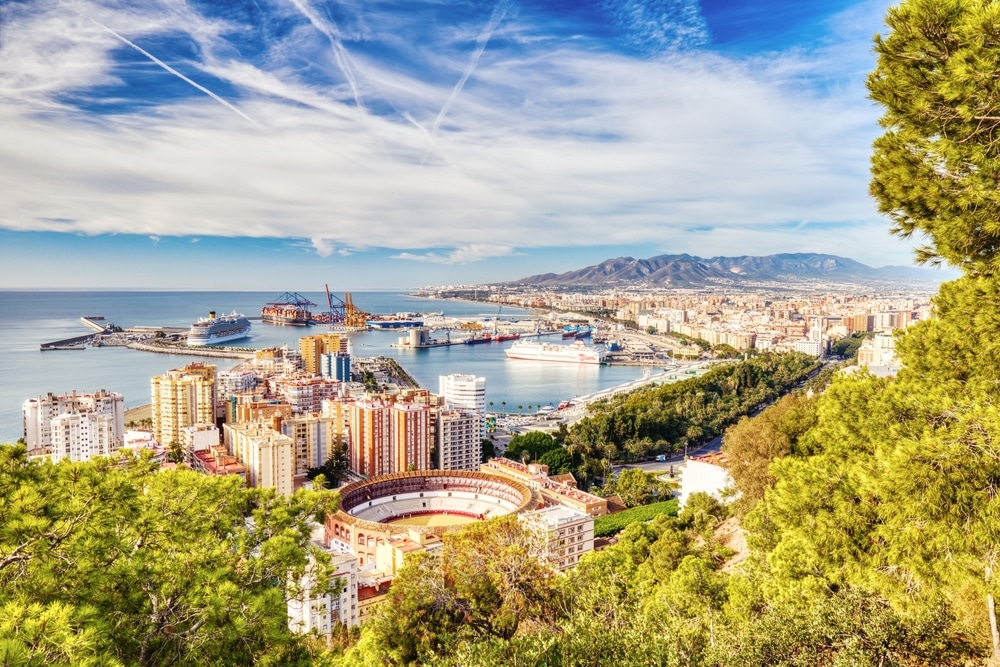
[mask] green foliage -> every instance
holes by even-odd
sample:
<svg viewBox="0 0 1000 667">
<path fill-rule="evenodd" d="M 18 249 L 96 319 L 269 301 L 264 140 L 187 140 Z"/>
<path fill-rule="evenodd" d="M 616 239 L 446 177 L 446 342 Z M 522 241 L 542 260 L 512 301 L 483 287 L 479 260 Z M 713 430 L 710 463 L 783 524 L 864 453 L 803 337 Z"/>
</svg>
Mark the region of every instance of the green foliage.
<svg viewBox="0 0 1000 667">
<path fill-rule="evenodd" d="M 742 356 L 740 352 L 730 345 L 723 343 L 712 346 L 711 351 L 714 357 L 718 359 L 736 359 Z"/>
<path fill-rule="evenodd" d="M 754 418 L 745 417 L 726 431 L 722 450 L 727 456 L 729 473 L 740 496 L 735 502 L 737 512 L 744 515 L 763 498 L 765 490 L 774 485 L 774 477 L 769 470 L 772 461 L 790 454 L 797 448 L 799 439 L 815 424 L 816 419 L 814 405 L 815 401 L 799 394 L 789 394 Z"/>
<path fill-rule="evenodd" d="M 565 449 L 559 448 L 550 450 L 541 455 L 537 462 L 548 466 L 549 475 L 563 474 L 571 471 L 572 467 L 572 459 Z"/>
<path fill-rule="evenodd" d="M 568 441 L 591 457 L 603 458 L 605 446 L 612 445 L 620 452 L 635 451 L 645 445 L 648 451 L 676 451 L 683 448 L 684 444 L 694 445 L 710 440 L 742 416 L 784 394 L 820 365 L 815 359 L 799 353 L 778 354 L 766 353 L 748 360 L 714 368 L 704 375 L 680 382 L 644 388 L 616 398 L 603 406 L 594 406 L 594 412 L 572 426 Z"/>
<path fill-rule="evenodd" d="M 514 460 L 520 460 L 523 453 L 527 452 L 531 461 L 536 462 L 547 452 L 561 448 L 560 446 L 550 434 L 539 431 L 532 431 L 525 434 L 516 436 L 511 439 L 507 447 L 505 457 Z"/>
<path fill-rule="evenodd" d="M 335 489 L 346 476 L 349 470 L 349 459 L 347 445 L 343 440 L 339 440 L 332 445 L 327 459 L 322 465 L 316 468 L 309 468 L 306 475 L 308 479 L 313 480 L 320 474 L 324 479 L 324 488 Z"/>
<path fill-rule="evenodd" d="M 637 507 L 617 513 L 603 516 L 595 519 L 594 537 L 607 537 L 617 534 L 631 524 L 648 522 L 662 514 L 677 516 L 678 508 L 678 500 L 673 499 L 666 501 Z"/>
<path fill-rule="evenodd" d="M 871 338 L 875 334 L 856 332 L 849 336 L 836 341 L 831 345 L 831 354 L 850 359 L 856 358 L 858 349 L 860 348 L 864 340 Z"/>
<path fill-rule="evenodd" d="M 407 559 L 376 616 L 364 629 L 361 643 L 346 654 L 343 664 L 381 664 L 404 665 L 427 664 L 437 657 L 446 656 L 465 642 L 484 647 L 509 642 L 525 620 L 544 618 L 553 602 L 555 580 L 550 566 L 538 556 L 544 552 L 546 538 L 527 528 L 513 515 L 484 522 L 474 523 L 447 537 L 438 557 L 423 552 Z"/>
<path fill-rule="evenodd" d="M 483 438 L 481 444 L 481 462 L 484 463 L 497 456 L 496 449 L 492 440 L 488 438 Z"/>
<path fill-rule="evenodd" d="M 624 469 L 613 483 L 613 489 L 606 488 L 607 495 L 613 492 L 618 494 L 626 506 L 630 508 L 648 504 L 657 496 L 662 486 L 653 474 L 647 473 L 638 468 Z"/>
<path fill-rule="evenodd" d="M 331 507 L 332 495 L 303 491 L 286 500 L 267 490 L 246 489 L 237 477 L 205 477 L 188 470 L 160 471 L 142 459 L 53 464 L 27 461 L 23 447 L 0 447 L 0 602 L 5 620 L 0 626 L 0 641 L 9 655 L 28 655 L 28 663 L 122 663 L 143 665 L 278 662 L 296 663 L 305 645 L 286 628 L 285 593 L 309 563 L 308 541 L 314 520 Z M 320 582 L 330 579 L 326 555 L 313 553 Z M 34 640 L 32 636 L 39 618 L 52 619 Z"/>
<path fill-rule="evenodd" d="M 947 262 L 975 273 L 992 274 L 997 271 L 1000 241 L 1000 196 L 995 185 L 1000 168 L 1000 149 L 995 138 L 1000 127 L 1000 91 L 994 76 L 1000 65 L 997 6 L 988 0 L 909 0 L 887 10 L 888 36 L 875 38 L 878 65 L 868 78 L 869 95 L 884 108 L 880 123 L 887 131 L 873 143 L 871 192 L 881 211 L 893 221 L 892 232 L 907 237 L 917 232 L 929 241 L 917 251 L 918 262 Z"/>
</svg>

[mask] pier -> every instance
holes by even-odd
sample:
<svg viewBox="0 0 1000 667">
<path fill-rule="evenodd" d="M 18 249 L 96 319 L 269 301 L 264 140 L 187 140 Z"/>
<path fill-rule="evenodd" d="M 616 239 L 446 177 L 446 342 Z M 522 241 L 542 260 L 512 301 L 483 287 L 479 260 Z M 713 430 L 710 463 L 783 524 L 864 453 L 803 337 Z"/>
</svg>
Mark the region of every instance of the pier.
<svg viewBox="0 0 1000 667">
<path fill-rule="evenodd" d="M 83 323 L 97 333 L 93 333 L 40 344 L 40 351 L 61 350 L 82 350 L 98 336 L 112 332 L 112 325 L 105 323 L 103 316 L 86 316 L 80 318 Z"/>
</svg>

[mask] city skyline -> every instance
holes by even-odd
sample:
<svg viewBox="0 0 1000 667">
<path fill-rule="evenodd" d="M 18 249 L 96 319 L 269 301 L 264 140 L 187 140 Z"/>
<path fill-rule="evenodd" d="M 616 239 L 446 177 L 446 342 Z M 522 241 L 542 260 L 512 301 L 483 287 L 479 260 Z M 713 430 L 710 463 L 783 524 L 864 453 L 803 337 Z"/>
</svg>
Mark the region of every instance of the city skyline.
<svg viewBox="0 0 1000 667">
<path fill-rule="evenodd" d="M 570 271 L 616 256 L 646 257 L 684 252 L 700 256 L 824 252 L 878 266 L 911 264 L 911 243 L 891 237 L 867 192 L 869 144 L 879 132 L 876 107 L 865 97 L 864 78 L 874 65 L 871 37 L 882 29 L 887 2 L 737 3 L 722 0 L 578 3 L 347 3 L 289 0 L 282 2 L 189 3 L 45 2 L 0 6 L 0 115 L 0 166 L 6 186 L 0 198 L 0 238 L 8 267 L 0 288 L 58 288 L 269 289 L 327 282 L 365 289 L 511 280 L 538 273 Z"/>
</svg>

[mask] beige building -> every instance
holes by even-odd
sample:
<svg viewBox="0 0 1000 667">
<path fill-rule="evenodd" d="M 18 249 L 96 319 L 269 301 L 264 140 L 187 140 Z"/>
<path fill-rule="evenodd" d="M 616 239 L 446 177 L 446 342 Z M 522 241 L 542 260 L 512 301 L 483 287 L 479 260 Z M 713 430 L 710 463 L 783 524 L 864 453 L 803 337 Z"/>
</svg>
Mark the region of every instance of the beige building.
<svg viewBox="0 0 1000 667">
<path fill-rule="evenodd" d="M 274 488 L 283 495 L 291 495 L 294 490 L 295 457 L 293 440 L 267 425 L 259 423 L 224 424 L 224 432 L 227 449 L 235 456 L 246 469 L 247 486 L 265 488 Z"/>
<path fill-rule="evenodd" d="M 300 337 L 299 346 L 303 367 L 306 372 L 313 375 L 321 375 L 322 355 L 339 354 L 348 354 L 348 337 L 330 333 L 311 336 Z"/>
<path fill-rule="evenodd" d="M 580 490 L 573 486 L 554 480 L 548 476 L 548 467 L 543 464 L 525 464 L 504 458 L 494 458 L 480 465 L 480 471 L 488 474 L 497 475 L 522 482 L 539 491 L 546 505 L 561 505 L 595 518 L 607 514 L 607 500 Z"/>
<path fill-rule="evenodd" d="M 277 420 L 280 432 L 292 439 L 295 455 L 295 476 L 305 476 L 309 468 L 320 467 L 328 458 L 336 443 L 342 442 L 346 445 L 349 441 L 348 432 L 348 425 L 344 414 L 338 415 L 334 413 L 333 417 L 320 414 L 303 414 Z"/>
<path fill-rule="evenodd" d="M 524 514 L 519 517 L 523 523 L 537 531 L 545 538 L 546 550 L 545 557 L 561 572 L 578 564 L 582 555 L 592 550 L 594 545 L 594 517 L 563 506 L 556 505 L 547 507 Z"/>
<path fill-rule="evenodd" d="M 185 427 L 198 423 L 216 423 L 216 393 L 215 380 L 216 366 L 203 363 L 193 363 L 182 368 L 171 370 L 161 375 L 153 377 L 151 382 L 152 416 L 153 433 L 156 440 L 165 446 L 169 446 L 173 442 L 181 442 L 181 430 Z"/>
</svg>

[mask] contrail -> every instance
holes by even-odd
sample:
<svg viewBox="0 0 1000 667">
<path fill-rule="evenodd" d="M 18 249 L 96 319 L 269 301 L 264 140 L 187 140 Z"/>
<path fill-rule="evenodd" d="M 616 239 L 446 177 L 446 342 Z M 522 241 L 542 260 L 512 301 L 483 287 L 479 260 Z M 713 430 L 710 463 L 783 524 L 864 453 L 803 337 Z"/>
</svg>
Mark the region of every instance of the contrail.
<svg viewBox="0 0 1000 667">
<path fill-rule="evenodd" d="M 234 106 L 210 90 L 194 81 L 168 65 L 140 47 L 112 29 L 90 17 L 85 17 L 127 45 L 136 50 L 167 71 L 173 74 L 206 94 L 218 102 L 250 122 L 256 124 L 254 120 Z"/>
<path fill-rule="evenodd" d="M 352 93 L 357 107 L 364 111 L 365 107 L 361 98 L 355 77 L 350 67 L 347 52 L 335 30 L 336 26 L 331 28 L 328 22 L 319 17 L 310 7 L 299 0 L 290 0 L 293 5 L 308 19 L 316 29 L 326 35 L 334 49 L 335 58 L 339 69 L 347 81 Z"/>
<path fill-rule="evenodd" d="M 465 84 L 476 68 L 490 38 L 510 8 L 512 3 L 510 0 L 501 0 L 495 7 L 488 22 L 477 39 L 476 47 L 468 65 L 443 106 L 433 124 L 430 134 L 432 139 L 436 136 L 440 126 L 452 106 L 461 92 Z"/>
</svg>

